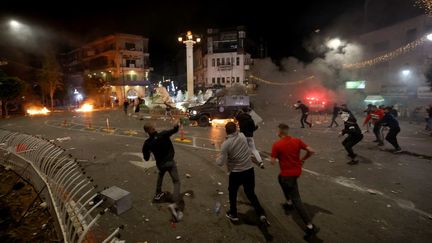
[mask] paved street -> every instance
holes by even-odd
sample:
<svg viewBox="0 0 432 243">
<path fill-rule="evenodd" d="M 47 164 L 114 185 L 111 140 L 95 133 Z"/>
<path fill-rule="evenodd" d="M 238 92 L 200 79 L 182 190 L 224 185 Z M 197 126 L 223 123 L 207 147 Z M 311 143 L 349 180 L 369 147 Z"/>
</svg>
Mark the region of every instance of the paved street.
<svg viewBox="0 0 432 243">
<path fill-rule="evenodd" d="M 322 229 L 313 242 L 428 242 L 432 236 L 432 195 L 432 183 L 429 179 L 432 168 L 432 138 L 422 132 L 423 127 L 402 122 L 402 130 L 399 143 L 406 152 L 396 155 L 388 151 L 380 151 L 372 141 L 372 134 L 366 134 L 365 139 L 354 149 L 361 157 L 359 164 L 353 166 L 346 164 L 348 160 L 337 136 L 338 128 L 328 129 L 324 117 L 311 117 L 316 121 L 312 129 L 300 129 L 297 121 L 299 114 L 292 110 L 265 120 L 256 133 L 255 142 L 266 161 L 266 169 L 255 168 L 257 194 L 268 215 L 271 226 L 267 229 L 260 227 L 253 211 L 242 191 L 239 198 L 240 225 L 234 225 L 227 220 L 224 215 L 228 205 L 227 177 L 226 172 L 215 164 L 218 149 L 225 135 L 223 127 L 185 127 L 185 136 L 190 142 L 175 142 L 176 155 L 185 205 L 184 221 L 172 225 L 166 203 L 152 204 L 157 176 L 154 161 L 144 162 L 141 155 L 141 146 L 146 137 L 141 129 L 145 122 L 154 122 L 159 129 L 170 128 L 169 122 L 155 116 L 145 116 L 140 120 L 116 110 L 94 112 L 90 118 L 78 113 L 55 113 L 47 117 L 22 117 L 0 121 L 0 128 L 41 136 L 50 139 L 70 152 L 85 168 L 101 189 L 115 185 L 133 193 L 133 208 L 120 216 L 110 214 L 100 222 L 104 228 L 111 229 L 122 223 L 126 226 L 121 237 L 129 242 L 174 242 L 179 235 L 182 242 L 261 242 L 272 239 L 276 242 L 303 242 L 303 225 L 297 213 L 286 215 L 280 204 L 284 201 L 282 192 L 277 181 L 278 167 L 269 165 L 268 157 L 271 145 L 276 138 L 276 126 L 281 121 L 289 122 L 292 135 L 300 137 L 308 144 L 317 150 L 317 154 L 307 161 L 303 175 L 299 181 L 302 198 L 314 221 Z M 164 179 L 164 191 L 172 191 L 172 184 L 168 175 Z M 114 132 L 104 132 L 107 117 Z M 224 207 L 218 215 L 214 210 L 217 201 Z M 55 138 L 71 137 L 61 142 Z M 179 138 L 180 134 L 176 134 L 174 138 Z"/>
</svg>

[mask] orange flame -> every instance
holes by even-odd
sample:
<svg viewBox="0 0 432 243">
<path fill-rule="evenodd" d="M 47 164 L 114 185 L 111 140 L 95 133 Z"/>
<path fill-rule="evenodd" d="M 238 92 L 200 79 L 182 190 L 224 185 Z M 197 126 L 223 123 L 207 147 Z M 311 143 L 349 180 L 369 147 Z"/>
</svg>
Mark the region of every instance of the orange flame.
<svg viewBox="0 0 432 243">
<path fill-rule="evenodd" d="M 49 110 L 45 107 L 41 108 L 42 107 L 32 107 L 26 110 L 26 111 L 30 116 L 37 115 L 49 115 L 47 114 L 51 111 Z"/>
<path fill-rule="evenodd" d="M 79 109 L 76 109 L 77 112 L 92 112 L 93 110 L 93 105 L 88 103 L 83 104 Z"/>
</svg>

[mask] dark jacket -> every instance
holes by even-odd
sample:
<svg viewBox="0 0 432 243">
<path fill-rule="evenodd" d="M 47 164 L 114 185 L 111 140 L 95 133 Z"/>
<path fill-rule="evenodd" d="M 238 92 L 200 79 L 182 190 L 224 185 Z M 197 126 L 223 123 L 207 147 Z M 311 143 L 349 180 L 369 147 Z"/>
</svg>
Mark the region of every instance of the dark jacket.
<svg viewBox="0 0 432 243">
<path fill-rule="evenodd" d="M 362 136 L 362 132 L 360 128 L 356 122 L 356 121 L 350 118 L 347 122 L 344 122 L 344 128 L 342 131 L 342 135 L 347 134 L 350 136 L 358 137 Z"/>
<path fill-rule="evenodd" d="M 302 113 L 305 114 L 309 112 L 309 109 L 305 104 L 301 103 L 302 104 L 298 104 L 300 105 L 294 109 L 301 109 Z"/>
<path fill-rule="evenodd" d="M 388 126 L 390 129 L 395 128 L 399 128 L 399 123 L 395 117 L 389 112 L 385 113 L 384 117 L 375 124 L 383 126 Z"/>
<path fill-rule="evenodd" d="M 337 116 L 338 115 L 340 111 L 340 107 L 336 106 L 334 106 L 333 109 L 333 116 Z"/>
<path fill-rule="evenodd" d="M 240 131 L 241 132 L 247 137 L 253 137 L 253 134 L 256 129 L 257 131 L 258 126 L 255 125 L 254 121 L 250 115 L 246 113 L 242 113 L 238 115 L 237 114 L 236 118 L 239 123 Z"/>
<path fill-rule="evenodd" d="M 180 126 L 176 125 L 173 129 L 154 133 L 150 135 L 150 137 L 144 142 L 142 150 L 144 159 L 148 161 L 150 157 L 150 152 L 154 155 L 158 168 L 163 164 L 168 161 L 173 161 L 175 152 L 173 145 L 169 137 L 178 132 Z"/>
</svg>

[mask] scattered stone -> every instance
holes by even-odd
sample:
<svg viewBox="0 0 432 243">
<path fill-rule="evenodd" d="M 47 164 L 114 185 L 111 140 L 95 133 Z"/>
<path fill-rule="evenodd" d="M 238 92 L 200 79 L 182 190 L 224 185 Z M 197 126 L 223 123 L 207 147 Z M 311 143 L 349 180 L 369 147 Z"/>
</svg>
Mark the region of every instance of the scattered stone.
<svg viewBox="0 0 432 243">
<path fill-rule="evenodd" d="M 333 159 L 331 159 L 327 162 L 331 163 L 335 163 L 335 160 Z"/>
<path fill-rule="evenodd" d="M 373 195 L 377 194 L 377 192 L 371 189 L 368 189 L 367 192 Z"/>
<path fill-rule="evenodd" d="M 94 204 L 94 201 L 90 201 L 89 204 L 91 206 L 95 205 Z"/>
<path fill-rule="evenodd" d="M 187 173 L 185 174 L 186 178 L 191 178 L 191 175 Z"/>
<path fill-rule="evenodd" d="M 387 208 L 390 208 L 392 206 L 389 204 L 387 204 Z"/>
<path fill-rule="evenodd" d="M 149 219 L 147 218 L 143 221 L 148 222 L 149 222 Z"/>
<path fill-rule="evenodd" d="M 391 190 L 391 193 L 397 194 L 399 192 Z"/>
<path fill-rule="evenodd" d="M 41 228 L 44 229 L 46 228 L 47 224 L 43 224 Z"/>
<path fill-rule="evenodd" d="M 221 191 L 218 192 L 219 195 L 223 195 L 225 193 Z"/>
<path fill-rule="evenodd" d="M 183 194 L 188 197 L 191 196 L 191 195 L 192 194 L 188 193 Z"/>
<path fill-rule="evenodd" d="M 69 137 L 57 138 L 56 140 L 60 142 L 71 140 L 71 137 L 67 136 Z"/>
<path fill-rule="evenodd" d="M 177 236 L 176 239 L 176 240 L 180 240 L 182 237 L 181 236 Z"/>
<path fill-rule="evenodd" d="M 220 186 L 223 184 L 220 182 L 216 183 Z"/>
<path fill-rule="evenodd" d="M 353 177 L 349 178 L 352 180 L 355 180 L 355 178 Z"/>
</svg>

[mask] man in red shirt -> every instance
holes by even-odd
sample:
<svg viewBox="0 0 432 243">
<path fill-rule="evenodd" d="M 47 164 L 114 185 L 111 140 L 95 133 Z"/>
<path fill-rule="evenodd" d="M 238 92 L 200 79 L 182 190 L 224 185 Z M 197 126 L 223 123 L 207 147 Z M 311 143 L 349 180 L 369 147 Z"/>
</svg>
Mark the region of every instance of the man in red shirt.
<svg viewBox="0 0 432 243">
<path fill-rule="evenodd" d="M 384 145 L 382 136 L 381 131 L 381 127 L 377 122 L 383 118 L 385 113 L 383 109 L 377 108 L 377 106 L 373 105 L 371 108 L 371 113 L 368 114 L 363 124 L 364 126 L 371 120 L 373 125 L 374 125 L 373 131 L 376 137 L 376 141 L 375 139 L 374 142 L 377 142 L 379 146 L 383 146 Z"/>
<path fill-rule="evenodd" d="M 308 238 L 318 232 L 318 228 L 314 225 L 312 223 L 311 219 L 305 209 L 299 194 L 297 180 L 302 171 L 302 165 L 306 159 L 308 159 L 315 152 L 301 140 L 288 135 L 289 126 L 285 124 L 279 124 L 278 135 L 281 139 L 274 143 L 272 147 L 271 160 L 271 164 L 274 165 L 277 159 L 279 160 L 280 172 L 278 179 L 284 194 L 287 201 L 283 206 L 285 210 L 297 209 L 302 219 L 306 225 L 305 238 Z M 300 156 L 301 150 L 305 150 L 306 154 L 301 159 Z"/>
</svg>

